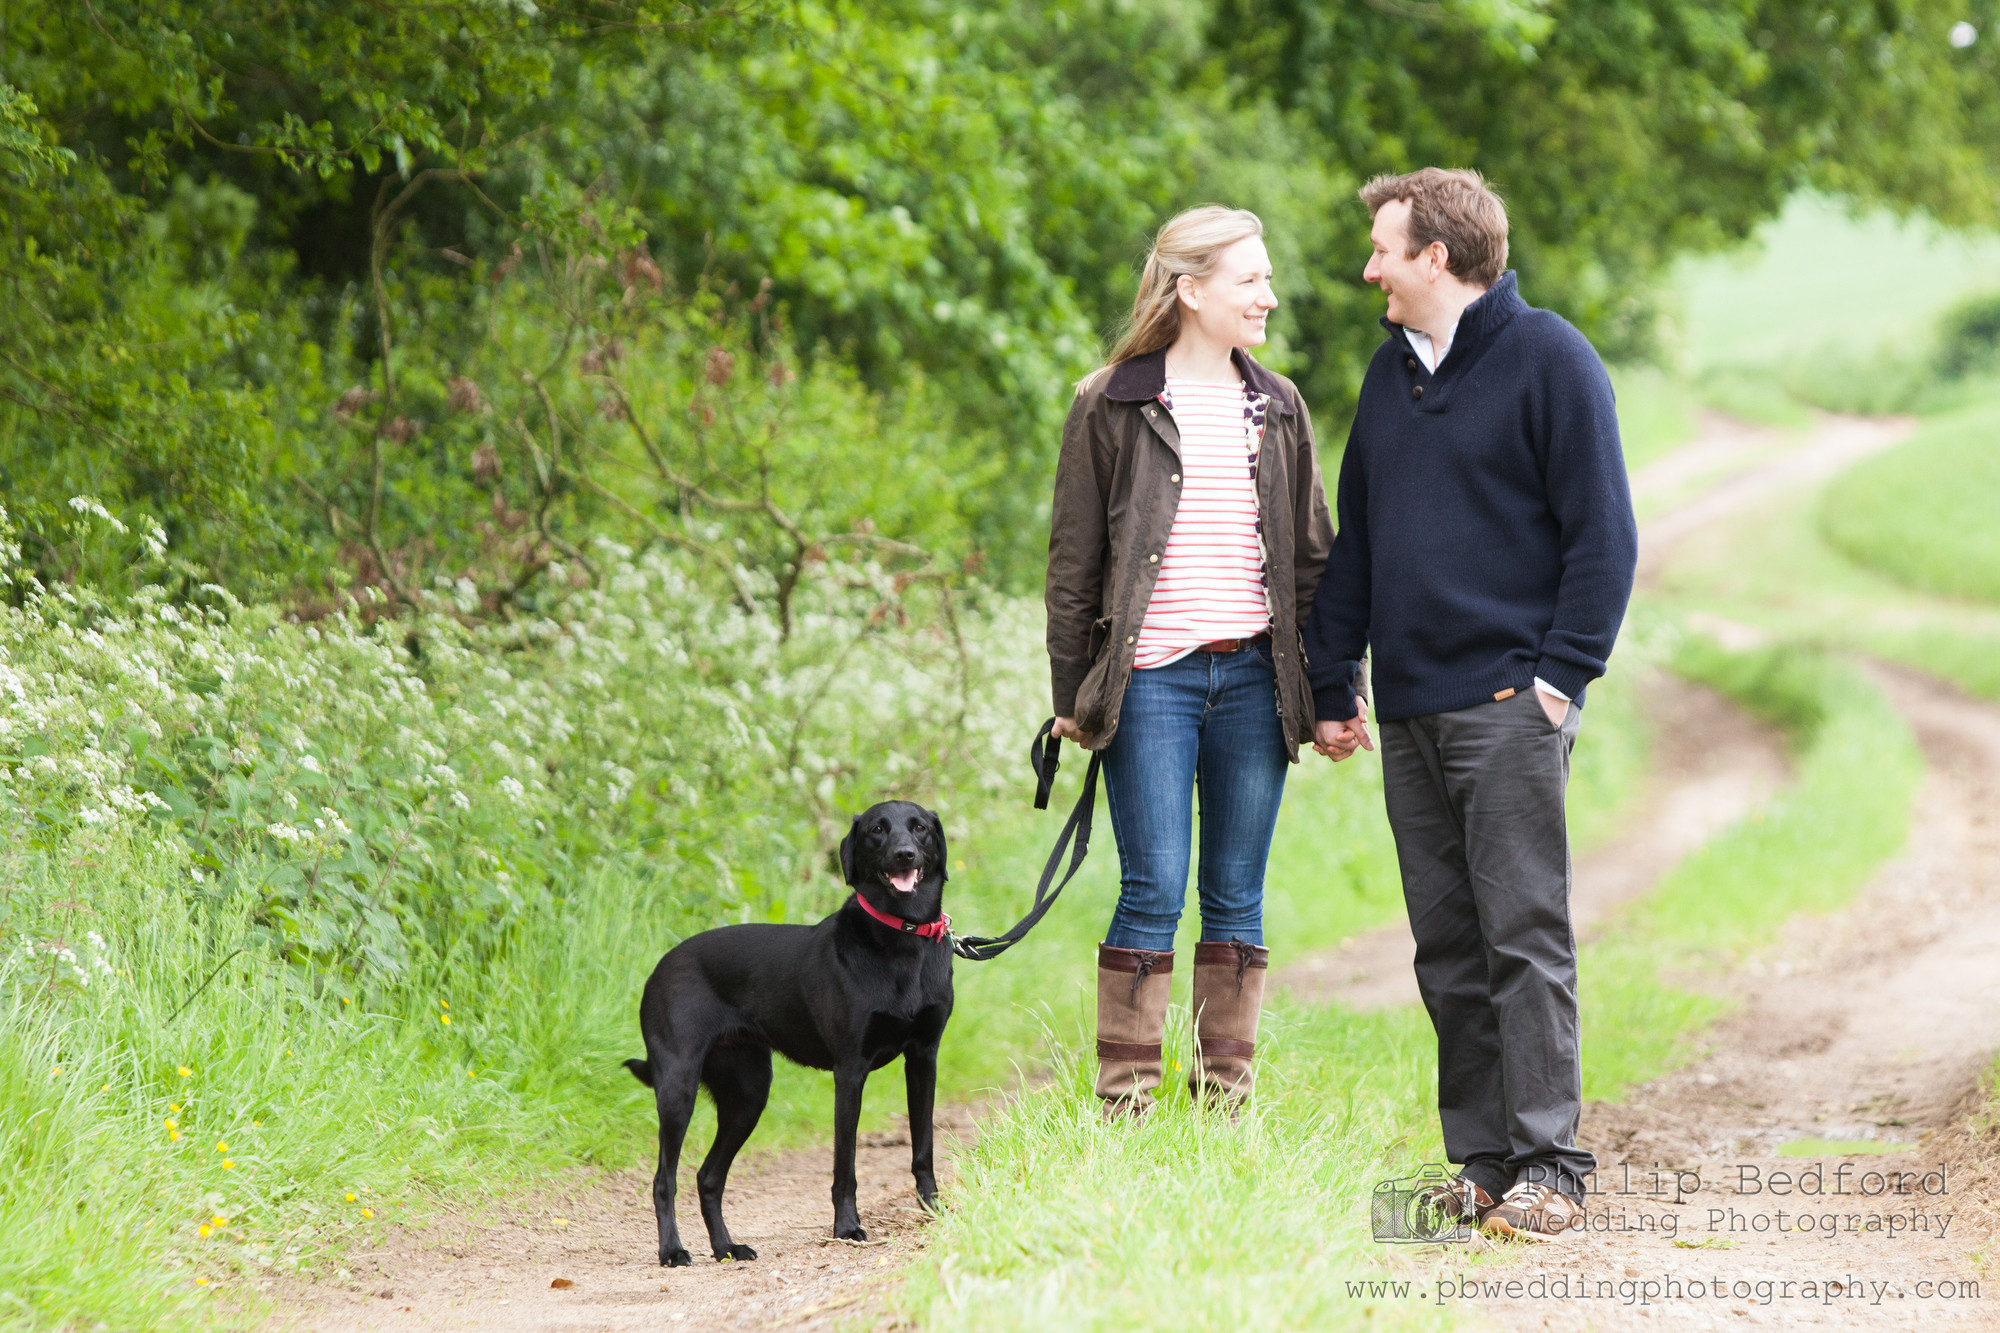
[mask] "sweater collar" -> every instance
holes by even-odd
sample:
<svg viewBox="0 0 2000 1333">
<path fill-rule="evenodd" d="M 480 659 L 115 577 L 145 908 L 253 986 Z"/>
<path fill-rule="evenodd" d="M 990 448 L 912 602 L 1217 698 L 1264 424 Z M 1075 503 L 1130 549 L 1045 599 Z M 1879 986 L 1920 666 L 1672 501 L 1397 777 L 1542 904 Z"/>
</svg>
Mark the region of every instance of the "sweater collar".
<svg viewBox="0 0 2000 1333">
<path fill-rule="evenodd" d="M 1516 315 L 1528 307 L 1518 292 L 1515 270 L 1506 270 L 1497 282 L 1462 312 L 1448 354 L 1440 367 L 1466 365 Z M 1395 337 L 1405 337 L 1403 326 L 1392 323 L 1384 316 L 1380 323 Z"/>
<path fill-rule="evenodd" d="M 1165 362 L 1167 349 L 1163 348 L 1120 363 L 1113 368 L 1103 391 L 1108 399 L 1123 402 L 1142 402 L 1156 398 L 1165 388 Z M 1231 358 L 1239 374 L 1252 391 L 1264 395 L 1281 414 L 1290 415 L 1295 411 L 1281 381 L 1242 349 L 1232 349 Z"/>
</svg>

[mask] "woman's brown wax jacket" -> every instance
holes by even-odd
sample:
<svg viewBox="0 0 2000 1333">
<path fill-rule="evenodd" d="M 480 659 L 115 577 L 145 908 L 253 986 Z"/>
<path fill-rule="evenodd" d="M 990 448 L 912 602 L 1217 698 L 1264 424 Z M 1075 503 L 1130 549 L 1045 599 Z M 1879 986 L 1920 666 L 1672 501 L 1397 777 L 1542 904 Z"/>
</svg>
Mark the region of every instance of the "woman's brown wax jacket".
<svg viewBox="0 0 2000 1333">
<path fill-rule="evenodd" d="M 1102 749 L 1114 737 L 1139 633 L 1178 506 L 1180 471 L 1179 434 L 1173 418 L 1158 399 L 1165 387 L 1164 349 L 1097 371 L 1082 383 L 1066 422 L 1055 485 L 1045 600 L 1055 713 L 1075 717 L 1090 749 Z M 1314 716 L 1301 650 L 1299 618 L 1309 608 L 1334 537 L 1308 412 L 1294 385 L 1239 350 L 1231 355 L 1247 387 L 1269 399 L 1257 470 L 1257 498 L 1271 610 L 1277 706 L 1293 762 L 1302 743 L 1311 741 Z"/>
</svg>

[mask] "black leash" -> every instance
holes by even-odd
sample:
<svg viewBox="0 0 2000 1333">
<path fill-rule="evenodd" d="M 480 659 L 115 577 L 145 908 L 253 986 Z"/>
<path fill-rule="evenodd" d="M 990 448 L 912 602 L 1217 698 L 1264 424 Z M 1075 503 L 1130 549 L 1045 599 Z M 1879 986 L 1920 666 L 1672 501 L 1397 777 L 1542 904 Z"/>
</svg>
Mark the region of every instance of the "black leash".
<svg viewBox="0 0 2000 1333">
<path fill-rule="evenodd" d="M 1046 914 L 1087 857 L 1101 756 L 1093 751 L 1090 758 L 1083 789 L 1046 864 L 1030 912 L 1005 933 L 996 937 L 951 936 L 951 946 L 956 956 L 972 961 L 989 961 L 1020 941 Z M 1060 741 L 1053 733 L 1054 717 L 1043 723 L 1030 747 L 1030 757 L 1037 781 L 1035 809 L 1047 809 L 1058 767 Z M 1050 889 L 1064 852 L 1075 838 L 1068 872 Z"/>
</svg>

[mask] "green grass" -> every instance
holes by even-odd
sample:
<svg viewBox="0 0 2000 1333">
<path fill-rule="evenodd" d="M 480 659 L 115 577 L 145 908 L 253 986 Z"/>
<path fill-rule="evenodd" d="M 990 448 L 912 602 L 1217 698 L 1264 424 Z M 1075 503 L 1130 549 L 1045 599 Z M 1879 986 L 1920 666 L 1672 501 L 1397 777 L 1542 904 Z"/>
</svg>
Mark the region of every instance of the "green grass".
<svg viewBox="0 0 2000 1333">
<path fill-rule="evenodd" d="M 1655 366 L 1617 366 L 1610 369 L 1616 398 L 1621 439 L 1628 470 L 1635 470 L 1694 438 L 1698 430 L 1698 402 L 1681 381 Z"/>
<path fill-rule="evenodd" d="M 1828 650 L 1861 653 L 1904 664 L 1951 681 L 1974 695 L 2000 700 L 2000 609 L 1919 592 L 1901 582 L 1852 561 L 1826 541 L 1819 518 L 1818 494 L 1804 492 L 1775 498 L 1734 522 L 1692 535 L 1682 543 L 1662 577 L 1662 604 L 1676 614 L 1700 611 L 1740 623 L 1780 641 Z"/>
<path fill-rule="evenodd" d="M 1886 1155 L 1914 1151 L 1917 1145 L 1870 1140 L 1848 1140 L 1838 1141 L 1810 1138 L 1789 1142 L 1779 1146 L 1776 1154 L 1781 1157 L 1824 1158 L 1869 1155 Z"/>
<path fill-rule="evenodd" d="M 1923 221 L 1901 221 L 1881 212 L 1856 217 L 1840 201 L 1802 193 L 1742 251 L 1683 261 L 1673 279 L 1680 306 L 1676 341 L 1692 369 L 1780 364 L 1829 354 L 1868 357 L 1886 345 L 1925 341 L 1942 311 L 1971 291 L 2000 287 L 2000 237 L 1947 232 Z"/>
<path fill-rule="evenodd" d="M 1089 1087 L 1091 1064 L 1080 1057 L 1058 1065 L 1057 1078 L 988 1119 L 976 1150 L 961 1157 L 947 1208 L 902 1296 L 906 1315 L 926 1327 L 975 1330 L 1178 1328 L 1281 1329 L 1353 1327 L 1366 1317 L 1403 1327 L 1443 1327 L 1442 1313 L 1417 1303 L 1351 1297 L 1345 1282 L 1382 1275 L 1386 1252 L 1368 1239 L 1367 1198 L 1377 1182 L 1437 1159 L 1432 1033 L 1417 1009 L 1353 1017 L 1280 1004 L 1260 1034 L 1259 1106 L 1240 1124 L 1192 1108 L 1184 1088 L 1172 1081 L 1156 1113 L 1140 1126 L 1104 1125 Z M 1185 1044 L 1185 1010 L 1175 1012 L 1169 1041 Z"/>
<path fill-rule="evenodd" d="M 1932 420 L 1909 442 L 1856 466 L 1825 489 L 1816 512 L 1820 531 L 1833 548 L 1860 564 L 1927 593 L 2000 603 L 2000 394 L 1985 402 Z"/>
<path fill-rule="evenodd" d="M 1706 404 L 1759 425 L 1798 426 L 1809 420 L 1807 406 L 1860 414 L 1934 410 L 1963 398 L 1964 389 L 1938 380 L 1938 320 L 1969 293 L 2000 289 L 2000 235 L 1947 231 L 1920 219 L 1900 220 L 1881 211 L 1857 216 L 1836 200 L 1802 193 L 1744 249 L 1681 262 L 1671 282 L 1679 316 L 1669 321 L 1675 360 Z"/>
</svg>

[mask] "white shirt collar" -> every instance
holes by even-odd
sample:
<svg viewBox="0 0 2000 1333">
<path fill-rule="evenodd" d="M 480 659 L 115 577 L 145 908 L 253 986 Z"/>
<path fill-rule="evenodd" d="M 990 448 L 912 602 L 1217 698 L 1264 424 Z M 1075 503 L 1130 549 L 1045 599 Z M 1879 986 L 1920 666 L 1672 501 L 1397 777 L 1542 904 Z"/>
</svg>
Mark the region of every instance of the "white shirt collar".
<svg viewBox="0 0 2000 1333">
<path fill-rule="evenodd" d="M 1404 325 L 1404 331 L 1412 348 L 1430 373 L 1434 374 L 1455 341 L 1455 336 L 1459 321 L 1454 320 L 1448 332 L 1443 352 L 1437 351 L 1430 336 L 1422 330 Z"/>
</svg>

